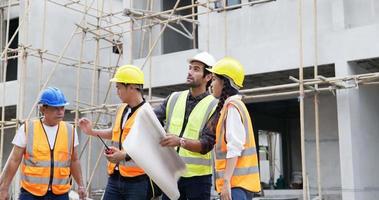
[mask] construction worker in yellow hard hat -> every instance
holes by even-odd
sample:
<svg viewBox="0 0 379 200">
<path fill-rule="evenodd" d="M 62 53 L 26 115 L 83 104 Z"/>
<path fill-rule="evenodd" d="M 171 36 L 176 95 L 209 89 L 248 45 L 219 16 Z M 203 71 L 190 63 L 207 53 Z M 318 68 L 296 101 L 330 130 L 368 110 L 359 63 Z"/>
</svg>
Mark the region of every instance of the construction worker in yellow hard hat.
<svg viewBox="0 0 379 200">
<path fill-rule="evenodd" d="M 204 128 L 204 126 L 210 117 L 211 117 L 218 100 L 207 92 L 207 86 L 212 78 L 211 73 L 206 70 L 214 65 L 215 61 L 212 55 L 206 52 L 202 52 L 188 59 L 188 69 L 187 82 L 189 90 L 172 93 L 163 103 L 154 110 L 159 120 L 165 124 L 165 128 L 167 132 L 167 136 L 161 140 L 161 146 L 175 147 L 179 155 L 186 163 L 187 171 L 178 181 L 178 186 L 180 194 L 180 199 L 210 199 L 212 177 L 212 165 L 210 152 L 213 148 L 215 141 L 215 137 L 214 133 Z M 168 198 L 165 194 L 162 199 L 167 200 Z"/>
<path fill-rule="evenodd" d="M 235 59 L 230 57 L 225 57 L 216 63 L 212 69 L 208 69 L 213 75 L 211 87 L 213 95 L 220 100 L 215 112 L 216 116 L 211 123 L 211 128 L 216 132 L 215 159 L 215 163 L 216 189 L 220 194 L 222 200 L 251 200 L 254 194 L 261 191 L 257 152 L 251 119 L 248 110 L 238 94 L 238 90 L 243 87 L 243 83 L 245 74 L 243 66 Z"/>
<path fill-rule="evenodd" d="M 8 188 L 21 162 L 21 188 L 19 200 L 40 199 L 69 200 L 68 192 L 71 188 L 70 175 L 74 175 L 73 176 L 78 185 L 78 192 L 81 200 L 85 198 L 86 194 L 81 172 L 81 167 L 78 152 L 79 140 L 75 128 L 70 124 L 63 121 L 65 111 L 65 107 L 68 103 L 63 93 L 58 88 L 50 87 L 45 89 L 39 99 L 39 111 L 43 114 L 42 118 L 26 121 L 18 130 L 12 142 L 14 146 L 5 168 L 2 172 L 0 180 L 0 200 L 8 199 Z"/>
<path fill-rule="evenodd" d="M 122 143 L 128 135 L 129 131 L 134 126 L 134 121 L 138 113 L 139 109 L 145 102 L 143 95 L 144 74 L 138 67 L 130 65 L 124 65 L 126 66 L 119 67 L 114 76 L 110 81 L 116 83 L 117 93 L 122 102 L 121 106 L 117 109 L 115 121 L 113 124 L 113 129 L 95 130 L 92 127 L 91 121 L 85 118 L 80 119 L 79 124 L 82 131 L 91 136 L 99 136 L 102 138 L 112 140 L 111 145 L 108 150 L 105 151 L 106 158 L 108 159 L 108 170 L 109 177 L 103 200 L 115 200 L 119 199 L 132 200 L 146 200 L 148 188 L 150 187 L 150 182 L 148 177 L 142 168 L 138 167 L 122 148 Z"/>
</svg>

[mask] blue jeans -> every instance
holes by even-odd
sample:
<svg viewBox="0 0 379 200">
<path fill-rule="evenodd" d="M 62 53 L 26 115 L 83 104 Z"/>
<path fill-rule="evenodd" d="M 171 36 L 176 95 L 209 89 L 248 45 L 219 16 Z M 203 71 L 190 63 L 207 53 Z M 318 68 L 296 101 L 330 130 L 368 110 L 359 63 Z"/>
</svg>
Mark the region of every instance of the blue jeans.
<svg viewBox="0 0 379 200">
<path fill-rule="evenodd" d="M 117 172 L 119 171 L 114 171 L 116 172 L 109 177 L 105 192 L 103 199 L 104 200 L 146 200 L 148 191 L 149 184 L 149 180 L 147 175 L 143 175 L 135 177 L 123 177 Z"/>
<path fill-rule="evenodd" d="M 203 176 L 198 176 L 186 178 L 187 177 L 181 177 L 178 182 L 178 189 L 179 187 L 180 196 L 179 200 L 208 200 L 210 199 L 212 180 L 211 175 L 207 175 Z M 162 195 L 162 200 L 169 200 L 169 199 L 166 195 Z"/>
<path fill-rule="evenodd" d="M 232 200 L 252 200 L 253 196 L 253 193 L 241 188 L 237 187 L 238 188 L 232 188 L 231 191 Z"/>
<path fill-rule="evenodd" d="M 22 187 L 20 192 L 19 199 L 20 200 L 69 200 L 69 198 L 68 193 L 63 194 L 59 195 L 56 195 L 51 192 L 53 191 L 49 191 L 43 196 L 36 196 L 27 191 L 23 188 Z"/>
</svg>

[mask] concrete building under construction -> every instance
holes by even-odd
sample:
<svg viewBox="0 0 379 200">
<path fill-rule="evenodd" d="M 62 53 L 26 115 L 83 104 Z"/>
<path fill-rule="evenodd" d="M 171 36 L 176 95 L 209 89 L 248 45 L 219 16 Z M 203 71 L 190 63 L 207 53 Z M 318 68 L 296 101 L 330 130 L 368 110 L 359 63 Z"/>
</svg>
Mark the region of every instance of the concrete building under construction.
<svg viewBox="0 0 379 200">
<path fill-rule="evenodd" d="M 265 197 L 309 199 L 373 200 L 379 196 L 379 161 L 375 156 L 379 150 L 379 105 L 379 41 L 379 1 L 375 0 L 154 0 L 22 0 L 0 0 L 1 31 L 0 42 L 2 48 L 0 77 L 1 127 L 0 170 L 4 167 L 13 145 L 12 141 L 17 127 L 25 120 L 39 116 L 37 108 L 38 96 L 43 88 L 54 86 L 62 88 L 70 103 L 66 110 L 66 120 L 74 122 L 76 118 L 85 116 L 97 122 L 98 128 L 111 127 L 116 105 L 120 103 L 113 85 L 109 81 L 118 66 L 130 63 L 140 67 L 145 73 L 145 98 L 155 105 L 172 92 L 186 89 L 187 58 L 201 51 L 208 51 L 218 59 L 227 55 L 238 59 L 244 66 L 246 71 L 245 84 L 241 91 L 252 118 L 259 152 L 260 168 Z M 106 187 L 106 160 L 102 155 L 101 142 L 79 133 L 83 174 L 91 195 L 94 199 Z M 16 198 L 19 188 L 16 176 L 12 192 Z"/>
</svg>

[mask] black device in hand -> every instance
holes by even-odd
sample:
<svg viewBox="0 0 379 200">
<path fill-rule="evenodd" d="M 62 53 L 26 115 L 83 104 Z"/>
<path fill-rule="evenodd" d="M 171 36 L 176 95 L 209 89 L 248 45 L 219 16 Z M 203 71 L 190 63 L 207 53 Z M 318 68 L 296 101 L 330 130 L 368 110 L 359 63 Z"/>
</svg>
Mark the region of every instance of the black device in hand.
<svg viewBox="0 0 379 200">
<path fill-rule="evenodd" d="M 101 140 L 104 145 L 106 149 L 106 151 L 110 151 L 110 149 L 106 143 L 104 141 L 98 134 L 97 137 Z"/>
</svg>

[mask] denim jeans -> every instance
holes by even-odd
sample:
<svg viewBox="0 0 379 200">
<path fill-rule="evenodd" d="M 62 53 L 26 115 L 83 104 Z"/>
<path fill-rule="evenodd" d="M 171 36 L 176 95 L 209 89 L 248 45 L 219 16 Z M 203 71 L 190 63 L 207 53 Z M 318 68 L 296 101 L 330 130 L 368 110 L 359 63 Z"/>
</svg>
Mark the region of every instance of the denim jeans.
<svg viewBox="0 0 379 200">
<path fill-rule="evenodd" d="M 241 188 L 237 187 L 238 188 L 232 188 L 231 191 L 232 200 L 252 200 L 253 196 L 253 193 Z"/>
<path fill-rule="evenodd" d="M 178 182 L 178 189 L 179 187 L 180 196 L 179 200 L 208 200 L 210 199 L 211 191 L 212 180 L 211 175 L 206 175 L 204 176 L 198 176 L 186 178 L 187 177 L 181 177 Z M 165 195 L 163 195 L 162 200 L 169 200 L 169 198 Z"/>
<path fill-rule="evenodd" d="M 125 177 L 123 177 L 117 172 L 119 171 L 114 171 L 116 172 L 109 177 L 105 192 L 103 199 L 104 200 L 146 200 L 148 191 L 149 184 L 149 180 L 147 175 L 143 175 L 136 177 L 129 178 Z"/>
<path fill-rule="evenodd" d="M 54 194 L 50 191 L 47 192 L 46 195 L 42 196 L 36 196 L 25 190 L 26 189 L 21 188 L 20 194 L 19 196 L 19 200 L 69 200 L 69 198 L 68 193 L 63 194 L 59 195 L 56 195 Z"/>
</svg>

